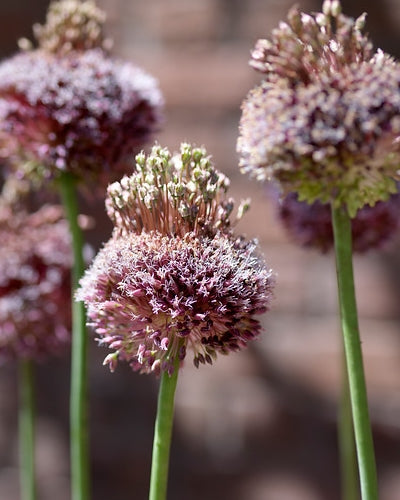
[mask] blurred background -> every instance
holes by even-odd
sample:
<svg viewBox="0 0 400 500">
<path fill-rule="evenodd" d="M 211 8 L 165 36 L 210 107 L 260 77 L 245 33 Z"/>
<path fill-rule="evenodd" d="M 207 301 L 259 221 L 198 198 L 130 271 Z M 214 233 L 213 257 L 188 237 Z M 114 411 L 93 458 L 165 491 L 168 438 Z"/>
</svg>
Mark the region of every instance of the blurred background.
<svg viewBox="0 0 400 500">
<path fill-rule="evenodd" d="M 241 100 L 262 78 L 248 66 L 249 52 L 258 38 L 269 37 L 272 28 L 285 16 L 293 1 L 281 0 L 148 0 L 97 0 L 108 13 L 108 35 L 114 39 L 114 54 L 140 65 L 158 78 L 167 103 L 165 128 L 155 139 L 175 150 L 183 140 L 206 146 L 218 168 L 231 177 L 234 198 L 252 198 L 252 208 L 238 228 L 250 238 L 258 237 L 267 262 L 279 276 L 272 310 L 263 319 L 265 333 L 246 350 L 218 360 L 212 367 L 193 368 L 189 360 L 180 375 L 176 399 L 176 417 L 170 471 L 169 499 L 174 500 L 338 500 L 340 496 L 336 426 L 337 402 L 340 391 L 341 346 L 337 310 L 334 256 L 301 249 L 290 241 L 278 223 L 264 187 L 239 173 L 236 146 Z M 140 376 L 121 364 L 113 375 L 101 363 L 107 352 L 90 342 L 90 406 L 93 500 L 147 499 L 158 382 L 151 377 Z M 354 258 L 363 346 L 380 481 L 381 500 L 400 499 L 400 236 L 389 249 Z M 37 369 L 38 420 L 37 424 L 39 496 L 40 500 L 68 500 L 68 425 L 69 361 L 67 357 L 42 364 Z M 0 367 L 0 499 L 15 500 L 19 499 L 16 427 L 17 392 L 15 366 Z M 399 57 L 400 2 L 393 0 L 369 1 L 343 0 L 343 10 L 352 17 L 368 11 L 367 28 L 377 46 Z M 16 51 L 18 37 L 32 37 L 31 24 L 44 21 L 47 0 L 1 2 L 0 54 L 3 59 Z M 102 203 L 81 208 L 104 220 L 89 236 L 95 248 L 111 234 Z M 298 2 L 303 11 L 319 10 L 322 2 L 303 0 Z"/>
</svg>

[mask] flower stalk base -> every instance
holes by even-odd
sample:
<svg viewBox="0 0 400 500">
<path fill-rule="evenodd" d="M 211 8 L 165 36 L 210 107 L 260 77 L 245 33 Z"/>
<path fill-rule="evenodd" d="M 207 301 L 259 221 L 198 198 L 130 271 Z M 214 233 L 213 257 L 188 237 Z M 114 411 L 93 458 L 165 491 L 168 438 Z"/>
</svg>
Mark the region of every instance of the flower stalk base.
<svg viewBox="0 0 400 500">
<path fill-rule="evenodd" d="M 149 500 L 166 500 L 167 491 L 169 460 L 172 432 L 174 409 L 174 400 L 179 368 L 179 358 L 176 358 L 173 374 L 169 375 L 168 372 L 162 372 L 159 390 L 157 412 L 154 435 L 150 487 Z"/>
<path fill-rule="evenodd" d="M 34 450 L 35 440 L 34 423 L 35 419 L 34 400 L 33 366 L 31 360 L 21 359 L 19 362 L 19 390 L 20 394 L 19 403 L 19 442 L 20 464 L 20 478 L 21 500 L 36 500 L 35 468 L 34 463 Z"/>
<path fill-rule="evenodd" d="M 352 417 L 351 403 L 349 385 L 345 360 L 343 355 L 342 368 L 342 383 L 338 421 L 338 440 L 340 463 L 341 484 L 342 500 L 360 500 L 359 477 L 357 463 L 357 458 Z"/>
</svg>

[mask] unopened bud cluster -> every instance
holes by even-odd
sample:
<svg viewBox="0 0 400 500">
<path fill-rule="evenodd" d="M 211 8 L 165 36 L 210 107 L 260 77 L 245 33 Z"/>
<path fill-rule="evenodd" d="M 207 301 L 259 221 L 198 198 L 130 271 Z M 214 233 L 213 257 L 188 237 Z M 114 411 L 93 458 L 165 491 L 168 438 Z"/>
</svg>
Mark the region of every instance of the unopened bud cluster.
<svg viewBox="0 0 400 500">
<path fill-rule="evenodd" d="M 97 7 L 95 2 L 91 0 L 80 1 L 74 0 L 64 0 L 60 1 L 52 1 L 49 6 L 45 25 L 35 24 L 33 27 L 34 34 L 40 48 L 46 51 L 61 54 L 66 54 L 74 50 L 89 50 L 95 48 L 107 48 L 108 42 L 104 39 L 103 28 L 106 18 L 105 13 Z"/>
<path fill-rule="evenodd" d="M 157 231 L 165 235 L 182 236 L 190 232 L 203 235 L 212 236 L 218 231 L 227 232 L 231 225 L 230 217 L 234 208 L 234 199 L 225 196 L 229 187 L 229 179 L 215 168 L 211 159 L 204 148 L 195 147 L 183 142 L 179 153 L 173 155 L 165 148 L 155 144 L 149 155 L 141 153 L 136 156 L 136 168 L 134 173 L 109 186 L 106 204 L 109 217 L 118 228 L 127 232 L 134 231 L 139 234 L 143 231 Z M 241 217 L 248 207 L 248 200 L 239 206 L 235 221 Z"/>
<path fill-rule="evenodd" d="M 289 81 L 293 87 L 300 83 L 307 84 L 323 79 L 330 75 L 336 74 L 351 64 L 370 60 L 373 55 L 373 47 L 369 38 L 362 33 L 365 24 L 366 13 L 355 20 L 342 14 L 340 2 L 336 0 L 326 0 L 323 4 L 323 12 L 312 15 L 301 12 L 298 6 L 291 8 L 288 14 L 287 23 L 281 22 L 279 26 L 272 31 L 271 40 L 263 39 L 258 40 L 251 54 L 250 65 L 260 72 L 265 73 L 268 80 L 276 80 L 282 77 Z"/>
</svg>

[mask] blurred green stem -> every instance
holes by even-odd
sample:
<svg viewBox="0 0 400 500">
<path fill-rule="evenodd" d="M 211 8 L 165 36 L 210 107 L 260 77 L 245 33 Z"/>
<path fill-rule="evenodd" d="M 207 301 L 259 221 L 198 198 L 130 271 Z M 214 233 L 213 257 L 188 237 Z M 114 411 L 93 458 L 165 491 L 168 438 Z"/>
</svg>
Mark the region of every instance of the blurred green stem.
<svg viewBox="0 0 400 500">
<path fill-rule="evenodd" d="M 150 487 L 149 500 L 165 500 L 167 493 L 168 479 L 169 461 L 173 422 L 174 408 L 174 401 L 179 369 L 179 361 L 178 357 L 175 361 L 174 371 L 171 376 L 164 372 L 162 372 L 159 390 L 157 412 L 154 435 Z"/>
<path fill-rule="evenodd" d="M 35 421 L 34 394 L 33 365 L 31 360 L 21 359 L 19 363 L 19 439 L 21 500 L 36 500 L 35 469 L 34 452 L 35 442 L 35 436 L 34 425 Z"/>
<path fill-rule="evenodd" d="M 339 300 L 342 329 L 347 370 L 350 392 L 350 397 L 358 462 L 362 500 L 378 500 L 377 478 L 372 434 L 369 413 L 361 347 L 359 332 L 353 273 L 352 252 L 351 220 L 345 208 L 336 208 L 332 207 L 332 218 L 334 234 Z"/>
<path fill-rule="evenodd" d="M 59 185 L 60 191 L 70 228 L 72 239 L 74 266 L 72 272 L 72 343 L 71 376 L 70 409 L 71 469 L 71 494 L 72 500 L 89 500 L 88 434 L 87 427 L 87 347 L 86 318 L 84 304 L 74 300 L 74 293 L 85 270 L 83 255 L 83 235 L 78 223 L 78 206 L 76 188 L 76 179 L 70 173 L 64 173 L 60 176 Z"/>
<path fill-rule="evenodd" d="M 339 408 L 338 423 L 338 437 L 340 464 L 342 500 L 360 500 L 359 476 L 357 465 L 357 458 L 352 417 L 351 404 L 349 385 L 345 359 L 343 353 L 342 366 L 342 385 Z"/>
</svg>

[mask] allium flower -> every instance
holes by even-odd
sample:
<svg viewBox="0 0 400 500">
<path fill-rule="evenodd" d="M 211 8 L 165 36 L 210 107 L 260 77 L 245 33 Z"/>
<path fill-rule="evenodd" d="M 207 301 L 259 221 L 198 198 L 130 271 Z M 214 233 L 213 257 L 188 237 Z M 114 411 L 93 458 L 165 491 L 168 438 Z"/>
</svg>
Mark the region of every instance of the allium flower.
<svg viewBox="0 0 400 500">
<path fill-rule="evenodd" d="M 53 179 L 61 171 L 69 171 L 87 181 L 100 179 L 104 185 L 120 176 L 118 172 L 131 171 L 128 158 L 133 152 L 137 152 L 160 125 L 162 98 L 155 79 L 132 64 L 111 59 L 105 50 L 101 27 L 105 16 L 91 1 L 61 0 L 50 5 L 47 24 L 35 27 L 35 34 L 40 45 L 37 49 L 23 51 L 0 64 L 0 143 L 1 155 L 10 160 L 26 174 Z"/>
<path fill-rule="evenodd" d="M 267 270 L 256 250 L 256 244 L 233 236 L 229 217 L 233 209 L 233 201 L 224 197 L 229 185 L 228 179 L 215 169 L 205 150 L 182 144 L 180 154 L 171 155 L 168 150 L 155 145 L 147 157 L 143 154 L 137 155 L 136 173 L 108 187 L 107 210 L 115 225 L 112 237 L 100 252 L 82 280 L 77 299 L 86 301 L 88 317 L 98 336 L 99 343 L 115 351 L 104 360 L 113 371 L 119 358 L 128 361 L 133 369 L 144 373 L 166 371 L 172 373 L 176 356 L 182 361 L 189 350 L 193 352 L 195 365 L 212 362 L 218 352 L 224 354 L 239 349 L 259 334 L 262 325 L 253 317 L 267 310 L 274 282 L 271 270 Z M 240 217 L 246 205 L 242 205 L 237 212 Z"/>
<path fill-rule="evenodd" d="M 324 253 L 330 250 L 333 246 L 333 232 L 330 206 L 317 201 L 311 204 L 298 200 L 297 193 L 290 193 L 279 201 L 277 209 L 279 218 L 293 241 L 305 247 L 315 248 Z M 384 247 L 393 237 L 400 225 L 400 194 L 394 194 L 386 201 L 379 201 L 373 207 L 365 206 L 359 210 L 352 220 L 352 230 L 353 250 L 360 253 Z"/>
<path fill-rule="evenodd" d="M 365 15 L 355 20 L 341 14 L 339 1 L 324 0 L 323 12 L 311 16 L 300 12 L 296 6 L 290 10 L 287 23 L 283 23 L 273 31 L 271 40 L 259 40 L 253 52 L 251 64 L 264 74 L 265 80 L 249 94 L 243 104 L 238 145 L 242 170 L 261 180 L 273 178 L 279 181 L 285 194 L 292 191 L 297 192 L 300 199 L 310 202 L 319 200 L 323 203 L 346 204 L 351 215 L 366 203 L 371 205 L 395 192 L 400 156 L 398 136 L 400 131 L 400 65 L 381 51 L 373 52 L 369 39 L 362 34 Z"/>
<path fill-rule="evenodd" d="M 72 263 L 72 256 L 68 226 L 62 215 L 60 207 L 53 205 L 45 205 L 35 213 L 29 214 L 2 203 L 0 207 L 0 231 L 1 247 L 0 270 L 0 362 L 15 358 L 40 358 L 61 352 L 70 342 L 70 271 Z"/>
</svg>

